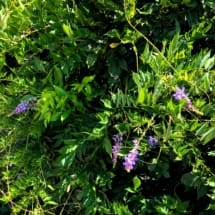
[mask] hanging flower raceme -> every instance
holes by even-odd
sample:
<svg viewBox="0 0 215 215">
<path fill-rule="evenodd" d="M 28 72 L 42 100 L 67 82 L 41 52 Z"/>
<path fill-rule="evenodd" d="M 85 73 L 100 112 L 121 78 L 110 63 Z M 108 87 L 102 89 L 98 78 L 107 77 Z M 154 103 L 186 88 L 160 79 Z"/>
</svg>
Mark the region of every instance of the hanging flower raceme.
<svg viewBox="0 0 215 215">
<path fill-rule="evenodd" d="M 117 162 L 118 154 L 121 148 L 122 148 L 123 142 L 123 136 L 120 134 L 114 134 L 112 138 L 114 142 L 114 144 L 112 148 L 112 156 L 113 164 L 114 168 Z"/>
<path fill-rule="evenodd" d="M 28 110 L 28 102 L 25 101 L 17 105 L 17 107 L 15 109 L 15 114 L 19 114 L 24 112 Z"/>
<path fill-rule="evenodd" d="M 37 99 L 35 97 L 31 97 L 33 98 L 28 99 L 17 105 L 17 107 L 15 109 L 15 114 L 19 114 L 30 110 L 35 110 L 36 106 L 35 108 L 35 103 Z"/>
<path fill-rule="evenodd" d="M 148 144 L 151 146 L 155 146 L 158 145 L 158 139 L 156 137 L 150 136 L 149 136 L 148 140 Z"/>
<path fill-rule="evenodd" d="M 173 98 L 177 101 L 183 100 L 183 98 L 186 102 L 186 106 L 189 111 L 192 107 L 192 103 L 189 97 L 188 97 L 189 95 L 190 94 L 185 92 L 185 88 L 183 86 L 182 88 L 176 87 L 175 93 L 173 94 Z"/>
<path fill-rule="evenodd" d="M 183 99 L 188 99 L 188 96 L 189 94 L 185 92 L 185 88 L 183 86 L 182 88 L 176 87 L 175 94 L 174 92 L 173 96 L 177 102 L 178 101 L 179 101 Z"/>
<path fill-rule="evenodd" d="M 139 150 L 138 152 L 139 146 L 139 142 L 137 140 L 133 140 L 134 147 L 133 148 L 128 154 L 125 158 L 125 162 L 124 160 L 123 165 L 126 171 L 129 172 L 133 169 L 135 165 L 138 158 Z"/>
<path fill-rule="evenodd" d="M 185 92 L 185 88 L 183 86 L 182 88 L 176 87 L 175 93 L 173 94 L 173 98 L 177 101 L 179 101 L 183 99 L 186 101 L 186 109 L 190 111 L 192 111 L 200 115 L 203 115 L 203 113 L 196 108 L 192 103 L 189 97 L 188 98 L 189 94 Z"/>
<path fill-rule="evenodd" d="M 36 108 L 36 104 L 37 98 L 33 97 L 28 99 L 27 99 L 22 102 L 16 106 L 15 110 L 10 114 L 7 116 L 11 116 L 15 114 L 17 115 L 25 112 L 31 110 L 35 110 Z"/>
</svg>

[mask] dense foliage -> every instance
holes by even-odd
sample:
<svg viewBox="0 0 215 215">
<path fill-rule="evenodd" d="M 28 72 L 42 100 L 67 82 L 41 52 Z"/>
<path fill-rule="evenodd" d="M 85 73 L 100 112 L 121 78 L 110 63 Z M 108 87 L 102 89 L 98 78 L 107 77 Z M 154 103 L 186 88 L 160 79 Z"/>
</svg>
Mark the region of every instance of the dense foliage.
<svg viewBox="0 0 215 215">
<path fill-rule="evenodd" d="M 121 1 L 105 0 L 86 1 L 82 0 L 0 0 L 0 7 L 0 144 L 0 214 L 30 214 L 34 215 L 51 214 L 120 214 L 161 214 L 166 215 L 192 214 L 209 215 L 215 213 L 215 66 L 215 2 L 211 0 L 152 0 L 148 1 L 128 0 Z"/>
</svg>

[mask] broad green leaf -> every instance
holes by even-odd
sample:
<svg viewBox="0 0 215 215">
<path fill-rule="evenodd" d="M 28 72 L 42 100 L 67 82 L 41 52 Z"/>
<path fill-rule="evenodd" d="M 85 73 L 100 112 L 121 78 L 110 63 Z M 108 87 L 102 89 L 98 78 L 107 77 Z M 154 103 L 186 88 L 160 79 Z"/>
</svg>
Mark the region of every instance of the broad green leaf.
<svg viewBox="0 0 215 215">
<path fill-rule="evenodd" d="M 54 86 L 54 88 L 56 92 L 57 95 L 60 96 L 64 97 L 68 95 L 68 93 L 62 88 L 58 86 Z"/>
<path fill-rule="evenodd" d="M 181 181 L 182 183 L 188 187 L 192 187 L 196 185 L 196 181 L 198 180 L 200 176 L 190 173 L 186 173 L 182 176 Z"/>
<path fill-rule="evenodd" d="M 205 62 L 204 67 L 207 71 L 208 70 L 212 69 L 214 67 L 215 63 L 215 58 L 214 57 L 209 59 Z"/>
<path fill-rule="evenodd" d="M 141 185 L 141 180 L 136 176 L 133 178 L 134 190 L 137 190 Z"/>
<path fill-rule="evenodd" d="M 212 140 L 215 139 L 215 127 L 210 128 L 207 132 L 204 133 L 200 139 L 202 140 L 200 141 L 204 141 L 204 144 L 206 144 Z"/>
<path fill-rule="evenodd" d="M 73 32 L 70 25 L 63 24 L 62 27 L 64 31 L 68 37 L 72 38 L 74 33 Z"/>
<path fill-rule="evenodd" d="M 201 60 L 200 67 L 205 67 L 206 64 L 209 59 L 210 59 L 210 54 L 211 56 L 210 52 L 207 52 Z"/>
<path fill-rule="evenodd" d="M 103 143 L 103 148 L 104 148 L 106 153 L 111 157 L 112 155 L 112 145 L 109 139 L 108 138 L 104 138 Z"/>
<path fill-rule="evenodd" d="M 199 199 L 207 194 L 208 190 L 208 187 L 204 185 L 201 185 L 197 186 L 197 198 Z"/>
<path fill-rule="evenodd" d="M 38 71 L 46 72 L 46 70 L 42 62 L 39 58 L 35 57 L 33 61 L 33 62 L 35 66 Z"/>
<path fill-rule="evenodd" d="M 209 127 L 208 123 L 206 123 L 202 124 L 202 126 L 196 131 L 196 135 L 203 135 L 208 129 L 208 125 Z"/>
<path fill-rule="evenodd" d="M 54 122 L 58 120 L 59 118 L 60 120 L 61 113 L 59 112 L 55 112 L 57 113 L 52 114 L 50 120 L 52 122 Z"/>
<path fill-rule="evenodd" d="M 62 88 L 63 84 L 63 77 L 62 70 L 58 69 L 60 68 L 55 67 L 53 73 L 53 74 L 55 81 L 54 83 L 57 85 L 61 86 Z"/>
<path fill-rule="evenodd" d="M 207 184 L 211 187 L 215 187 L 215 176 L 212 176 L 207 179 Z"/>
</svg>

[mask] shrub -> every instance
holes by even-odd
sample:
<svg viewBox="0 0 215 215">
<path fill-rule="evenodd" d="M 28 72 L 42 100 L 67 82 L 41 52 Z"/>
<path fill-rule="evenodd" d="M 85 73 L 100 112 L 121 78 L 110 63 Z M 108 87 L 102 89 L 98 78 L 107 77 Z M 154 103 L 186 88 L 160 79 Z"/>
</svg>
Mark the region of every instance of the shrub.
<svg viewBox="0 0 215 215">
<path fill-rule="evenodd" d="M 153 214 L 213 214 L 215 206 L 214 197 L 215 190 L 214 163 L 215 150 L 213 145 L 215 136 L 214 112 L 215 78 L 214 67 L 215 63 L 214 50 L 214 12 L 215 4 L 212 0 L 198 1 L 194 0 L 174 1 L 167 0 L 142 2 L 132 0 L 116 1 L 70 1 L 8 0 L 0 3 L 1 27 L 0 34 L 1 44 L 0 67 L 0 100 L 1 120 L 0 125 L 1 173 L 0 186 L 1 214 Z"/>
</svg>

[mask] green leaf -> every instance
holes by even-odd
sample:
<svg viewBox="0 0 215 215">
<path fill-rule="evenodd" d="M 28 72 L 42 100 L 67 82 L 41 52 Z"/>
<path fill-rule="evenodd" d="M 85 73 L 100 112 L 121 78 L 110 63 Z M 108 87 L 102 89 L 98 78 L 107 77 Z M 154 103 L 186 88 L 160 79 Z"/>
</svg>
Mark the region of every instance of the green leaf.
<svg viewBox="0 0 215 215">
<path fill-rule="evenodd" d="M 215 176 L 212 176 L 207 179 L 207 184 L 211 187 L 215 187 Z"/>
<path fill-rule="evenodd" d="M 179 48 L 179 35 L 178 33 L 175 35 L 174 36 L 170 43 L 167 53 L 168 59 L 174 58 L 175 56 L 175 54 Z"/>
<path fill-rule="evenodd" d="M 210 128 L 206 133 L 204 133 L 200 139 L 202 142 L 203 140 L 205 145 L 206 144 L 215 138 L 215 127 Z"/>
<path fill-rule="evenodd" d="M 137 86 L 137 87 L 141 87 L 142 85 L 139 80 L 139 75 L 137 73 L 133 72 L 132 74 L 132 78 L 134 82 Z"/>
<path fill-rule="evenodd" d="M 126 14 L 128 17 L 130 19 L 134 17 L 136 13 L 136 0 L 125 0 L 125 5 L 126 3 L 125 7 L 126 5 Z"/>
<path fill-rule="evenodd" d="M 101 99 L 101 100 L 106 108 L 111 109 L 112 107 L 111 101 L 107 99 Z"/>
<path fill-rule="evenodd" d="M 120 34 L 118 30 L 117 29 L 113 29 L 109 31 L 104 35 L 106 35 L 111 38 L 116 38 L 120 39 Z"/>
<path fill-rule="evenodd" d="M 136 175 L 133 179 L 134 189 L 136 192 L 137 190 L 141 185 L 141 181 Z"/>
<path fill-rule="evenodd" d="M 126 133 L 130 130 L 129 123 L 123 122 L 121 123 L 119 123 L 114 126 L 119 132 L 120 133 Z"/>
<path fill-rule="evenodd" d="M 88 67 L 88 68 L 92 67 L 95 63 L 97 59 L 97 55 L 95 54 L 88 54 L 86 62 Z"/>
<path fill-rule="evenodd" d="M 52 115 L 51 116 L 50 121 L 53 122 L 58 121 L 56 120 L 60 119 L 61 113 L 59 112 L 57 112 Z"/>
<path fill-rule="evenodd" d="M 209 151 L 208 153 L 208 157 L 209 156 L 215 157 L 215 151 Z"/>
<path fill-rule="evenodd" d="M 191 187 L 195 186 L 196 182 L 199 178 L 200 176 L 192 174 L 193 173 L 186 173 L 182 176 L 181 181 L 182 183 L 188 187 Z"/>
<path fill-rule="evenodd" d="M 190 152 L 190 150 L 187 145 L 181 145 L 181 144 L 176 142 L 174 146 L 173 145 L 173 149 L 176 154 L 177 155 L 176 160 L 182 160 L 184 156 Z"/>
<path fill-rule="evenodd" d="M 201 127 L 196 131 L 196 135 L 199 135 L 197 136 L 202 135 L 208 130 L 208 123 L 203 123 Z"/>
<path fill-rule="evenodd" d="M 90 82 L 92 82 L 94 80 L 95 76 L 96 75 L 93 75 L 89 76 L 85 76 L 82 81 L 82 83 L 84 86 Z"/>
<path fill-rule="evenodd" d="M 209 52 L 211 51 L 207 52 L 201 60 L 200 67 L 202 67 L 206 69 L 207 71 L 207 69 L 211 69 L 214 65 L 215 64 L 215 60 L 214 57 L 210 58 L 211 53 Z"/>
<path fill-rule="evenodd" d="M 152 54 L 152 52 L 150 51 L 148 43 L 145 45 L 145 48 L 142 54 L 140 55 L 140 59 L 144 65 L 145 64 L 149 62 L 147 61 L 150 61 Z"/>
<path fill-rule="evenodd" d="M 144 88 L 138 88 L 138 97 L 136 103 L 138 104 L 142 104 L 144 102 L 145 98 L 145 92 Z"/>
<path fill-rule="evenodd" d="M 126 29 L 125 35 L 124 35 L 122 39 L 121 37 L 121 42 L 122 44 L 133 43 L 137 41 L 140 37 L 140 34 L 138 32 L 128 29 Z M 136 48 L 134 45 L 133 47 L 135 52 L 137 52 L 137 50 L 134 49 Z"/>
<path fill-rule="evenodd" d="M 58 203 L 54 201 L 50 200 L 44 202 L 46 202 L 46 204 L 51 205 L 58 205 Z"/>
<path fill-rule="evenodd" d="M 46 72 L 46 70 L 42 62 L 39 58 L 35 57 L 34 58 L 33 62 L 35 66 L 38 71 Z"/>
<path fill-rule="evenodd" d="M 55 67 L 53 73 L 54 78 L 54 82 L 57 86 L 58 85 L 62 87 L 63 85 L 63 77 L 62 70 L 58 69 L 60 68 Z"/>
<path fill-rule="evenodd" d="M 61 122 L 62 122 L 70 116 L 71 112 L 71 110 L 70 110 L 63 112 L 60 117 Z"/>
<path fill-rule="evenodd" d="M 133 215 L 133 213 L 131 213 L 128 207 L 128 205 L 125 205 L 121 203 L 115 201 L 114 203 L 113 201 L 113 210 L 114 214 L 121 215 Z"/>
<path fill-rule="evenodd" d="M 68 37 L 72 38 L 74 33 L 73 32 L 70 26 L 70 25 L 63 24 L 62 27 L 64 31 Z"/>
<path fill-rule="evenodd" d="M 201 185 L 197 186 L 197 199 L 199 199 L 207 194 L 208 190 L 208 187 L 204 185 Z"/>
<path fill-rule="evenodd" d="M 68 95 L 67 91 L 66 91 L 62 88 L 58 86 L 54 86 L 54 88 L 56 92 L 57 95 L 60 96 L 64 97 Z"/>
<path fill-rule="evenodd" d="M 108 138 L 104 138 L 103 143 L 103 148 L 104 148 L 106 153 L 111 157 L 112 155 L 112 146 L 111 142 Z"/>
</svg>

